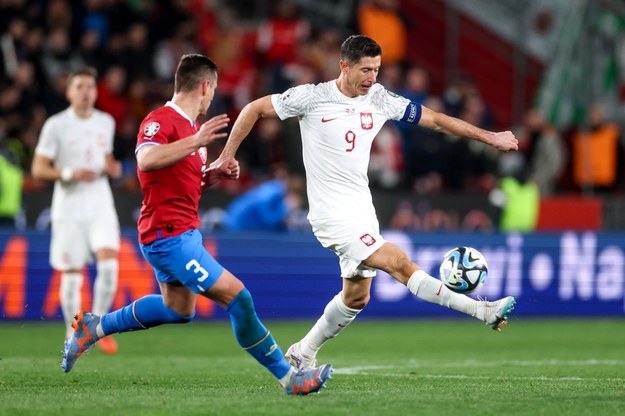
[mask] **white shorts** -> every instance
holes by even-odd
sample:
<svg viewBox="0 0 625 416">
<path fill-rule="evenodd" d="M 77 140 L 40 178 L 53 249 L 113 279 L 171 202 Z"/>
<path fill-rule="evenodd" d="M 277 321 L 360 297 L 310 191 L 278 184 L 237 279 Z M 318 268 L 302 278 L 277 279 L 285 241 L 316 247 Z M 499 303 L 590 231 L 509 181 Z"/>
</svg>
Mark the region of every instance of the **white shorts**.
<svg viewBox="0 0 625 416">
<path fill-rule="evenodd" d="M 381 247 L 386 242 L 379 232 L 379 223 L 375 216 L 350 218 L 316 221 L 311 222 L 314 235 L 323 246 L 333 251 L 338 255 L 340 260 L 341 276 L 345 278 L 361 277 L 370 278 L 376 276 L 376 270 L 361 263 Z"/>
<path fill-rule="evenodd" d="M 50 263 L 55 270 L 64 271 L 75 269 L 81 269 L 87 264 L 93 262 L 93 253 L 101 249 L 108 249 L 119 250 L 120 244 L 120 230 L 116 212 L 103 212 L 91 221 L 74 221 L 66 219 L 52 221 L 51 234 Z"/>
</svg>

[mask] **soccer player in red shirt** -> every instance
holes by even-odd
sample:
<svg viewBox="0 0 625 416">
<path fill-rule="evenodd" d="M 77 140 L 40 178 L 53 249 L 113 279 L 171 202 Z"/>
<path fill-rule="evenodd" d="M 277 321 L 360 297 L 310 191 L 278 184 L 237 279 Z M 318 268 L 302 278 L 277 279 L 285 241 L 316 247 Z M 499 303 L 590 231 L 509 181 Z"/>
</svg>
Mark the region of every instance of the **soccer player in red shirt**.
<svg viewBox="0 0 625 416">
<path fill-rule="evenodd" d="M 139 240 L 143 254 L 154 269 L 161 293 L 146 296 L 116 311 L 101 316 L 79 311 L 73 324 L 76 333 L 65 344 L 62 365 L 65 372 L 69 372 L 78 358 L 101 338 L 111 333 L 141 330 L 167 323 L 188 323 L 194 318 L 197 295 L 208 297 L 224 307 L 230 316 L 236 339 L 243 348 L 276 377 L 287 394 L 306 394 L 320 390 L 330 376 L 332 365 L 324 365 L 315 369 L 297 370 L 286 361 L 279 347 L 257 316 L 251 295 L 242 282 L 217 262 L 205 248 L 199 230 L 198 204 L 202 191 L 224 178 L 238 178 L 239 164 L 233 159 L 216 169 L 208 169 L 206 145 L 227 135 L 220 132 L 229 125 L 227 115 L 217 115 L 199 127 L 195 119 L 207 112 L 214 95 L 217 84 L 217 68 L 214 62 L 203 55 L 194 54 L 182 56 L 175 75 L 175 92 L 172 100 L 146 117 L 140 127 L 136 150 L 139 178 L 144 196 L 140 217 L 138 222 Z"/>
</svg>

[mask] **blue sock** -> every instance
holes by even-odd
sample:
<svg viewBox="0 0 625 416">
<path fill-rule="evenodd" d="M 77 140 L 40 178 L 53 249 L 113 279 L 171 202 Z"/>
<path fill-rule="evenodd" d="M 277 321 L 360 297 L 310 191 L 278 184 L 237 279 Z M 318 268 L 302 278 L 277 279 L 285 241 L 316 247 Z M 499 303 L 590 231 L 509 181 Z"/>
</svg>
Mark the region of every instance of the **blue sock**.
<svg viewBox="0 0 625 416">
<path fill-rule="evenodd" d="M 276 378 L 281 379 L 290 371 L 291 366 L 284 358 L 281 350 L 269 332 L 260 321 L 255 311 L 252 298 L 250 292 L 245 288 L 226 306 L 226 311 L 229 313 L 235 337 L 240 345 L 253 357 L 262 365 L 270 371 Z"/>
<path fill-rule="evenodd" d="M 164 304 L 162 295 L 147 295 L 120 309 L 102 316 L 101 321 L 102 329 L 105 335 L 117 332 L 119 333 L 129 331 L 146 329 L 168 323 L 185 323 L 189 322 L 195 317 L 195 313 L 191 316 L 184 316 L 177 313 Z"/>
</svg>

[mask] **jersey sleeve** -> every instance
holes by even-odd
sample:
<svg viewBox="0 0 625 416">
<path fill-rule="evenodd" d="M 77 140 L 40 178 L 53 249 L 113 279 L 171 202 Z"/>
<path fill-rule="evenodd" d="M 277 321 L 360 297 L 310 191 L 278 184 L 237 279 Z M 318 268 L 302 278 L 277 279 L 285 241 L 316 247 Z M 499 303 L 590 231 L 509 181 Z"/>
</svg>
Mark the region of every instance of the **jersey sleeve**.
<svg viewBox="0 0 625 416">
<path fill-rule="evenodd" d="M 169 142 L 168 138 L 171 128 L 169 122 L 163 114 L 153 113 L 148 115 L 140 125 L 137 137 L 137 142 L 135 150 L 135 155 L 141 147 L 149 145 L 155 145 L 166 144 Z"/>
<path fill-rule="evenodd" d="M 282 120 L 292 117 L 305 115 L 307 113 L 312 95 L 313 84 L 306 84 L 290 88 L 281 94 L 275 94 L 271 96 L 272 104 L 278 116 Z"/>
<path fill-rule="evenodd" d="M 39 155 L 44 156 L 51 159 L 55 159 L 58 153 L 59 147 L 59 140 L 57 132 L 55 127 L 57 123 L 54 118 L 47 120 L 44 124 L 41 131 L 39 138 L 38 143 L 35 149 L 35 154 Z"/>
<path fill-rule="evenodd" d="M 399 120 L 403 117 L 410 102 L 408 99 L 383 88 L 384 89 L 380 92 L 381 96 L 382 107 L 384 112 L 389 119 L 394 120 Z"/>
</svg>

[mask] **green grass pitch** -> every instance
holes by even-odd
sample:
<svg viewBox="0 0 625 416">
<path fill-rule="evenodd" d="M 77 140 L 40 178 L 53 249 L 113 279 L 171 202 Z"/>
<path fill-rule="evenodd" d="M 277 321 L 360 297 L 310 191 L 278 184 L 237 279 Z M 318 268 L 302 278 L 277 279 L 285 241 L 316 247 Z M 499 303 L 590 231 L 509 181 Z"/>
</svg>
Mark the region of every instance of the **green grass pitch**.
<svg viewBox="0 0 625 416">
<path fill-rule="evenodd" d="M 79 359 L 71 373 L 65 375 L 59 367 L 63 331 L 61 321 L 47 323 L 17 322 L 0 324 L 0 415 L 325 415 L 507 415 L 625 415 L 625 319 L 547 320 L 518 319 L 512 321 L 500 334 L 471 319 L 381 321 L 360 319 L 324 347 L 318 359 L 335 365 L 336 372 L 322 393 L 305 397 L 287 397 L 272 377 L 237 346 L 227 322 L 195 322 L 189 325 L 159 327 L 146 331 L 116 335 L 121 350 L 116 356 L 106 356 L 96 349 Z M 308 322 L 266 322 L 284 350 L 303 335 L 312 323 Z"/>
</svg>

